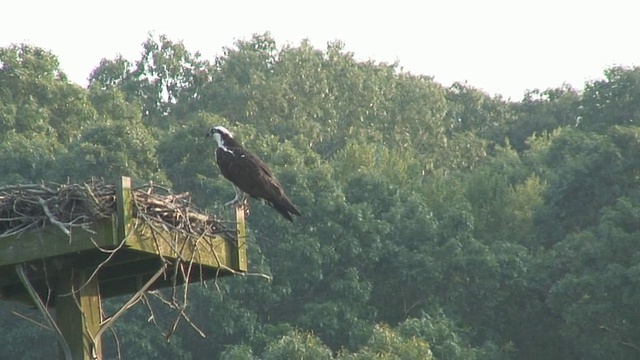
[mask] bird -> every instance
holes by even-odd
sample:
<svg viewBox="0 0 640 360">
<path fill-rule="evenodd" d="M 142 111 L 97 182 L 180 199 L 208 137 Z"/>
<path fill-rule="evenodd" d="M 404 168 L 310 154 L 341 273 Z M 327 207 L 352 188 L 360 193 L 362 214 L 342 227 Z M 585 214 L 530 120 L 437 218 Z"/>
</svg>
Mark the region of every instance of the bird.
<svg viewBox="0 0 640 360">
<path fill-rule="evenodd" d="M 263 201 L 280 213 L 286 219 L 293 222 L 293 215 L 301 216 L 301 213 L 286 195 L 281 184 L 264 162 L 257 156 L 245 148 L 236 140 L 231 132 L 222 126 L 216 126 L 209 129 L 205 137 L 212 137 L 217 141 L 216 162 L 222 175 L 232 183 L 236 194 L 233 200 L 226 202 L 225 207 L 240 204 L 247 207 L 249 196 Z"/>
</svg>

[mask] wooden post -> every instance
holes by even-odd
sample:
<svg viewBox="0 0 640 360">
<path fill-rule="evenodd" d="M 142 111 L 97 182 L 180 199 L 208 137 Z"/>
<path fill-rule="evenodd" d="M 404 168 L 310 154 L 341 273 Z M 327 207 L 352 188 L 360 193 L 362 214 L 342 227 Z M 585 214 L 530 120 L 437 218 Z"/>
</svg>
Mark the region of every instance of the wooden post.
<svg viewBox="0 0 640 360">
<path fill-rule="evenodd" d="M 131 198 L 131 178 L 123 176 L 120 180 L 116 187 L 117 220 L 117 226 L 118 242 L 122 241 L 126 238 L 128 229 L 127 230 L 127 225 L 132 217 Z"/>
<path fill-rule="evenodd" d="M 73 269 L 71 273 L 67 273 L 59 277 L 55 302 L 56 316 L 56 322 L 71 351 L 72 360 L 89 360 L 102 359 L 100 338 L 94 344 L 93 337 L 98 332 L 102 318 L 101 303 L 97 278 L 95 277 L 89 281 L 92 271 L 86 270 Z M 60 350 L 60 358 L 65 359 L 64 354 Z"/>
<path fill-rule="evenodd" d="M 234 259 L 236 270 L 243 271 L 248 271 L 248 265 L 246 251 L 246 232 L 245 215 L 245 211 L 244 207 L 239 205 L 235 207 L 236 234 L 237 238 L 237 248 L 235 254 Z"/>
</svg>

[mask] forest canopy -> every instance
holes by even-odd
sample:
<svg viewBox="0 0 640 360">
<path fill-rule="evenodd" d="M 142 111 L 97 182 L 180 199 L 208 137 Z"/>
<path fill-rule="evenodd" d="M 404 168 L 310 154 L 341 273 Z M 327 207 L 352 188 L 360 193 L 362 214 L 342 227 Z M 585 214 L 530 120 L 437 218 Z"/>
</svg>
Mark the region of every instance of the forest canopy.
<svg viewBox="0 0 640 360">
<path fill-rule="evenodd" d="M 206 339 L 184 326 L 167 343 L 143 306 L 134 307 L 117 325 L 117 340 L 104 336 L 106 357 L 145 359 L 297 359 L 552 359 L 637 359 L 640 355 L 640 110 L 640 67 L 613 67 L 578 91 L 567 85 L 528 91 L 517 103 L 491 96 L 463 82 L 446 87 L 428 77 L 403 72 L 398 65 L 358 60 L 338 41 L 318 50 L 308 43 L 280 46 L 268 33 L 237 41 L 212 60 L 165 36 L 149 36 L 138 59 L 103 59 L 90 74 L 87 88 L 68 81 L 54 53 L 26 43 L 0 49 L 0 185 L 40 182 L 83 182 L 90 176 L 112 181 L 124 175 L 142 183 L 153 181 L 180 192 L 189 191 L 198 206 L 217 213 L 233 195 L 232 187 L 218 172 L 214 157 L 215 143 L 204 136 L 210 126 L 223 125 L 268 163 L 304 216 L 291 225 L 266 206 L 254 202 L 249 220 L 249 267 L 274 279 L 239 277 L 218 281 L 218 287 L 192 287 L 189 314 L 206 334 Z M 27 307 L 0 302 L 0 343 L 7 358 L 41 359 L 56 348 L 54 334 L 14 315 L 15 311 L 37 319 L 37 313 Z M 163 322 L 162 310 L 155 319 Z"/>
</svg>

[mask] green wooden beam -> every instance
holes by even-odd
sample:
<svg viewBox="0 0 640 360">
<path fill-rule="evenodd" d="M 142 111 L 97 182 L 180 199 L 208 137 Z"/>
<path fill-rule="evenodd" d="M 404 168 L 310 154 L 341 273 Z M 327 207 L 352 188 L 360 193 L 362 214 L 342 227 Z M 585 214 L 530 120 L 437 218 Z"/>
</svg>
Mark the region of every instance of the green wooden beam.
<svg viewBox="0 0 640 360">
<path fill-rule="evenodd" d="M 132 205 L 131 178 L 122 176 L 116 187 L 117 223 L 117 234 L 119 240 L 125 239 L 127 234 L 127 228 L 131 222 L 133 212 Z"/>
<path fill-rule="evenodd" d="M 235 251 L 235 246 L 220 236 L 198 238 L 193 236 L 187 236 L 178 232 L 171 232 L 158 228 L 152 228 L 144 224 L 138 226 L 130 231 L 127 235 L 128 236 L 126 246 L 127 250 L 134 250 L 157 256 L 160 255 L 167 258 L 188 261 L 192 259 L 194 263 L 198 263 L 207 266 L 215 267 L 226 266 L 231 268 L 235 267 L 230 262 L 232 252 Z"/>
<path fill-rule="evenodd" d="M 101 247 L 110 248 L 117 246 L 118 242 L 115 236 L 112 221 L 108 219 L 99 221 L 93 228 L 94 234 L 90 233 L 85 230 L 78 228 L 72 229 L 70 238 L 55 226 L 47 226 L 41 230 L 33 231 L 28 231 L 18 237 L 12 237 L 0 239 L 0 267 L 68 254 L 72 254 L 79 251 L 88 250 L 95 250 L 95 246 L 91 240 Z"/>
<path fill-rule="evenodd" d="M 237 247 L 233 253 L 233 266 L 234 270 L 246 272 L 248 269 L 248 263 L 246 251 L 246 232 L 245 213 L 244 209 L 240 206 L 236 206 L 235 209 L 236 231 L 237 243 Z"/>
<path fill-rule="evenodd" d="M 71 273 L 67 272 L 58 277 L 56 297 L 56 322 L 71 351 L 73 360 L 87 360 L 102 359 L 100 338 L 94 344 L 92 339 L 99 329 L 102 320 L 101 309 L 101 302 L 99 292 L 98 281 L 95 277 L 89 280 L 92 271 L 85 269 L 72 269 Z M 61 359 L 65 356 L 61 353 Z"/>
</svg>

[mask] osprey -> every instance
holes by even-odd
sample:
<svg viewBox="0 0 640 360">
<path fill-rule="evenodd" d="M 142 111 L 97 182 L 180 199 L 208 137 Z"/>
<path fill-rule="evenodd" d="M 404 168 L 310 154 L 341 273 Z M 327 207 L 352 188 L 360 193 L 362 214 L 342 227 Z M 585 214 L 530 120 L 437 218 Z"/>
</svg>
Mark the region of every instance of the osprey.
<svg viewBox="0 0 640 360">
<path fill-rule="evenodd" d="M 236 195 L 234 199 L 224 205 L 229 206 L 241 203 L 245 206 L 248 202 L 248 196 L 263 200 L 288 220 L 293 221 L 292 215 L 302 215 L 286 195 L 280 183 L 273 175 L 265 163 L 252 153 L 247 150 L 237 141 L 233 138 L 233 134 L 222 126 L 215 126 L 208 131 L 207 137 L 213 136 L 217 142 L 218 146 L 216 150 L 216 162 L 223 176 L 233 184 Z"/>
</svg>

